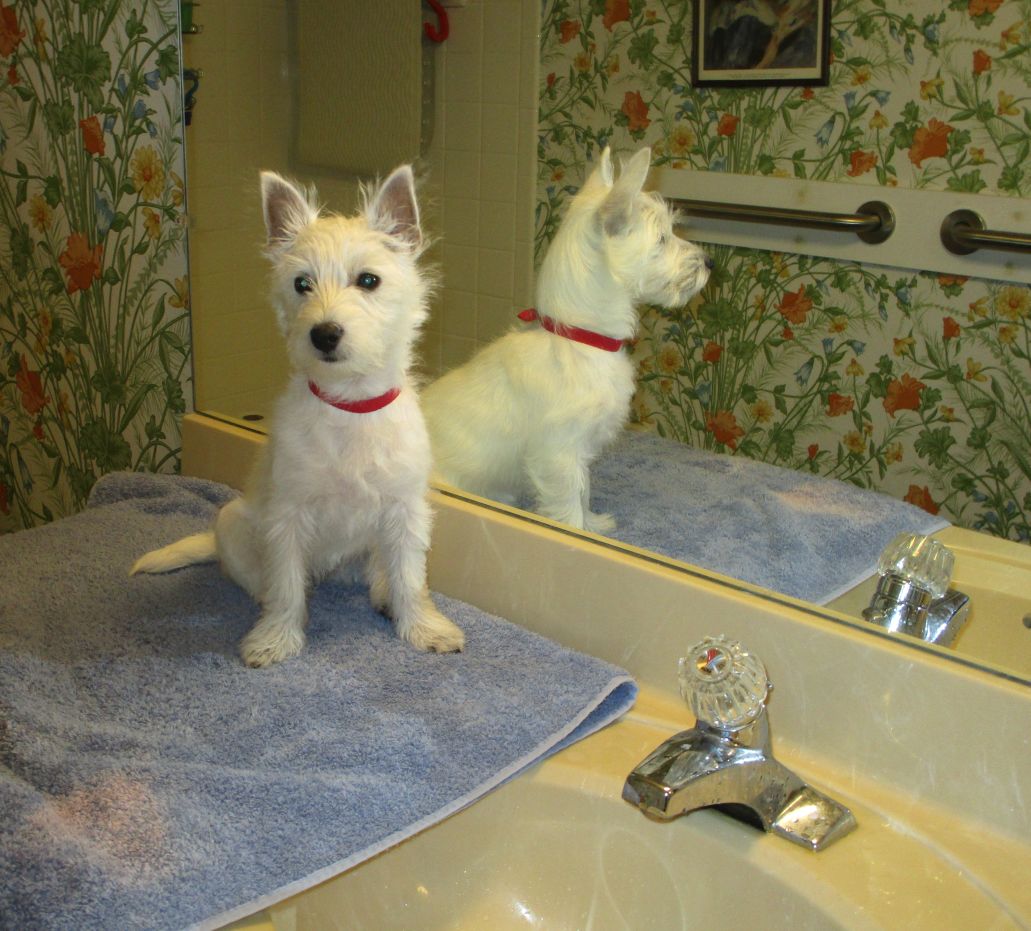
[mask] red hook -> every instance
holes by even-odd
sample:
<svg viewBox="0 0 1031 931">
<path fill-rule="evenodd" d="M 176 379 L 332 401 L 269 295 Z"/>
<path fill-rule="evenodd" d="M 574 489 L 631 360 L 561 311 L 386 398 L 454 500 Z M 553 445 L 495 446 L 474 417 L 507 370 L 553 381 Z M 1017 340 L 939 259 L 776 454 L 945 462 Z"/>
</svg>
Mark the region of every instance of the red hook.
<svg viewBox="0 0 1031 931">
<path fill-rule="evenodd" d="M 449 21 L 447 13 L 442 3 L 438 0 L 425 0 L 437 15 L 438 19 L 439 28 L 428 22 L 424 22 L 424 33 L 432 42 L 441 43 L 448 38 L 449 32 Z"/>
</svg>

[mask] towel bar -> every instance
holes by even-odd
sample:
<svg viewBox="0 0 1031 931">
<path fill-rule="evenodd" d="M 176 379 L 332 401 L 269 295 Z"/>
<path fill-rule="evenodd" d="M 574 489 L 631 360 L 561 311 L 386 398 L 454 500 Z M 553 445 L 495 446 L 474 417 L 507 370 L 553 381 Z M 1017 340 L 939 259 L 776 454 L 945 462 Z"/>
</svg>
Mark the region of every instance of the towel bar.
<svg viewBox="0 0 1031 931">
<path fill-rule="evenodd" d="M 986 229 L 985 223 L 980 215 L 970 210 L 960 209 L 948 214 L 943 221 L 940 231 L 941 240 L 946 249 L 957 255 L 966 255 L 985 248 L 1026 253 L 1031 252 L 1031 235 L 1013 232 Z"/>
<path fill-rule="evenodd" d="M 869 201 L 861 205 L 854 214 L 828 213 L 808 210 L 669 198 L 670 203 L 692 215 L 714 219 L 759 223 L 770 223 L 839 232 L 854 232 L 863 242 L 874 244 L 885 242 L 896 228 L 894 214 L 889 205 L 880 201 Z"/>
</svg>

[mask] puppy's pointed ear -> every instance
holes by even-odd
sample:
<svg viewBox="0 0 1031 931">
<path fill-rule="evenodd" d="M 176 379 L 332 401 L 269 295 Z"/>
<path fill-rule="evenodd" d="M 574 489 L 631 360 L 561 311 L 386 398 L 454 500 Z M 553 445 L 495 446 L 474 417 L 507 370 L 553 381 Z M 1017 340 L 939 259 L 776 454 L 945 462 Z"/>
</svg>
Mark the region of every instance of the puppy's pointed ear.
<svg viewBox="0 0 1031 931">
<path fill-rule="evenodd" d="M 287 243 L 294 239 L 303 227 L 314 221 L 318 215 L 318 210 L 313 207 L 303 192 L 275 172 L 265 171 L 261 173 L 261 188 L 263 211 L 267 233 L 267 242 L 271 246 Z"/>
<path fill-rule="evenodd" d="M 410 165 L 403 165 L 393 171 L 379 188 L 367 209 L 367 216 L 371 226 L 399 240 L 407 247 L 416 251 L 421 247 L 423 240 L 415 191 L 414 176 Z"/>
<path fill-rule="evenodd" d="M 626 229 L 631 219 L 635 199 L 641 192 L 650 169 L 651 149 L 647 147 L 640 150 L 627 162 L 623 165 L 619 178 L 612 184 L 612 189 L 601 206 L 600 213 L 604 230 L 609 235 L 617 235 Z"/>
<path fill-rule="evenodd" d="M 613 170 L 610 147 L 606 146 L 602 151 L 597 171 L 602 182 L 605 186 L 611 188 L 613 184 L 614 175 Z"/>
</svg>

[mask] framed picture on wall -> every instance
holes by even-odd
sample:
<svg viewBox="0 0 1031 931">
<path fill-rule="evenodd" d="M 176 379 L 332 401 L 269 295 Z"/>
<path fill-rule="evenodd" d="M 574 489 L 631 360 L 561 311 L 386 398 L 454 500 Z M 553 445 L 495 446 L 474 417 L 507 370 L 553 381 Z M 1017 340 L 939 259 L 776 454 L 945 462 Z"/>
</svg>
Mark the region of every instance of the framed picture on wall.
<svg viewBox="0 0 1031 931">
<path fill-rule="evenodd" d="M 801 85 L 826 85 L 828 81 L 830 51 L 829 34 L 831 0 L 694 0 L 692 82 L 696 86 Z"/>
</svg>

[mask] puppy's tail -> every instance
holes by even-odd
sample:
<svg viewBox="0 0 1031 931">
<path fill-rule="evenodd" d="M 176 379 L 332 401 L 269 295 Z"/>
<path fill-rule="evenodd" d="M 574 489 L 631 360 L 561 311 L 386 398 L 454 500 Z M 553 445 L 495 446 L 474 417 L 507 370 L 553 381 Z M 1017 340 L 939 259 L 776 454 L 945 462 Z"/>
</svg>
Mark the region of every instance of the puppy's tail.
<svg viewBox="0 0 1031 931">
<path fill-rule="evenodd" d="M 186 537 L 174 543 L 146 554 L 137 560 L 130 571 L 130 575 L 141 573 L 161 573 L 191 565 L 214 561 L 217 557 L 217 552 L 214 531 L 207 531 Z"/>
</svg>

